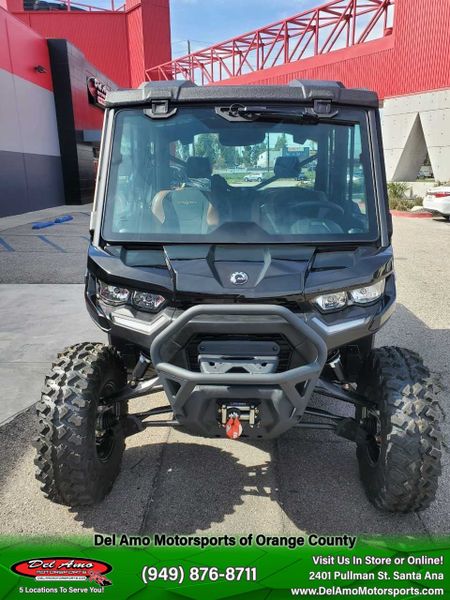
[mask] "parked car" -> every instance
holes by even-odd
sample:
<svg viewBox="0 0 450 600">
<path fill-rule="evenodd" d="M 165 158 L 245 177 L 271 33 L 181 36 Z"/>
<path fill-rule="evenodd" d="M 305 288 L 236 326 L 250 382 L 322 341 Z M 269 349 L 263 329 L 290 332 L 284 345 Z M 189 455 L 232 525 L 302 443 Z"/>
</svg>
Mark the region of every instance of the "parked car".
<svg viewBox="0 0 450 600">
<path fill-rule="evenodd" d="M 429 166 L 425 165 L 420 168 L 418 176 L 418 179 L 422 179 L 433 178 L 432 166 Z"/>
<path fill-rule="evenodd" d="M 262 182 L 262 180 L 263 178 L 261 173 L 250 173 L 244 176 L 244 181 L 249 182 L 258 182 L 258 183 Z"/>
<path fill-rule="evenodd" d="M 423 207 L 430 212 L 438 216 L 442 216 L 448 220 L 450 219 L 450 184 L 433 188 L 428 191 L 423 202 Z"/>
</svg>

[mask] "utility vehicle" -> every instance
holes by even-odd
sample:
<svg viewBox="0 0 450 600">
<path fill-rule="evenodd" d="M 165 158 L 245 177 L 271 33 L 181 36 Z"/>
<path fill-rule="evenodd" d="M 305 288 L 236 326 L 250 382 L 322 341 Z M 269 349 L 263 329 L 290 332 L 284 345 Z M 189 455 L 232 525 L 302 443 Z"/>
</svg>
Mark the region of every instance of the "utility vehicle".
<svg viewBox="0 0 450 600">
<path fill-rule="evenodd" d="M 139 89 L 108 92 L 88 255 L 85 294 L 87 308 L 96 324 L 109 336 L 109 345 L 82 342 L 61 352 L 49 373 L 38 408 L 40 426 L 36 462 L 43 491 L 51 500 L 73 506 L 97 503 L 109 492 L 119 472 L 126 437 L 147 427 L 169 425 L 197 435 L 254 441 L 279 436 L 294 427 L 330 430 L 355 442 L 362 482 L 370 501 L 383 510 L 405 512 L 425 509 L 434 498 L 438 482 L 441 455 L 440 410 L 429 372 L 416 353 L 397 347 L 374 348 L 374 336 L 393 313 L 396 294 L 391 234 L 392 224 L 388 207 L 377 96 L 370 91 L 345 88 L 337 82 L 295 81 L 288 86 L 197 86 L 189 82 L 144 83 Z M 250 187 L 225 177 L 235 167 L 256 168 L 259 155 L 275 150 L 280 136 L 289 150 L 274 161 L 273 175 Z M 313 392 L 353 405 L 355 415 L 347 418 L 310 405 Z M 164 389 L 168 406 L 150 406 L 147 411 L 129 415 L 128 400 Z M 311 175 L 306 182 L 297 178 L 305 167 Z"/>
</svg>

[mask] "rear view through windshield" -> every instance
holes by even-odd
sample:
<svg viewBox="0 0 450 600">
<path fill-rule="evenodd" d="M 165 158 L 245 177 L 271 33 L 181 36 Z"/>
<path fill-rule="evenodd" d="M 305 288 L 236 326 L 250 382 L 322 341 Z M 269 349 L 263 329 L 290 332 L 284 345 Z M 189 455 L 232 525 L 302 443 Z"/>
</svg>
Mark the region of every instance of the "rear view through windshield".
<svg viewBox="0 0 450 600">
<path fill-rule="evenodd" d="M 361 111 L 341 111 L 338 116 L 325 122 L 283 115 L 280 108 L 267 116 L 263 113 L 253 120 L 230 121 L 217 114 L 215 108 L 180 107 L 174 116 L 167 119 L 152 119 L 141 109 L 126 109 L 116 112 L 102 237 L 109 241 L 241 243 L 372 240 L 378 236 L 365 114 Z"/>
</svg>

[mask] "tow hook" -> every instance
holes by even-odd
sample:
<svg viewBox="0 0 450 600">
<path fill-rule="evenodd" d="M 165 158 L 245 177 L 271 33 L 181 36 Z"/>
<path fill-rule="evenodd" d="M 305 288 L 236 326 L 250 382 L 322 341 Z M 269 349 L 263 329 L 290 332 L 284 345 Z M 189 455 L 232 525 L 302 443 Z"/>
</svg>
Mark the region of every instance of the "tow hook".
<svg viewBox="0 0 450 600">
<path fill-rule="evenodd" d="M 227 437 L 233 440 L 237 439 L 241 436 L 243 428 L 240 422 L 238 412 L 233 412 L 228 415 L 229 417 L 225 427 Z"/>
<path fill-rule="evenodd" d="M 247 423 L 250 428 L 260 425 L 259 412 L 259 407 L 252 403 L 238 402 L 234 402 L 230 404 L 222 404 L 218 406 L 219 425 L 225 428 L 227 437 L 236 440 L 241 436 L 243 429 L 242 422 Z"/>
</svg>

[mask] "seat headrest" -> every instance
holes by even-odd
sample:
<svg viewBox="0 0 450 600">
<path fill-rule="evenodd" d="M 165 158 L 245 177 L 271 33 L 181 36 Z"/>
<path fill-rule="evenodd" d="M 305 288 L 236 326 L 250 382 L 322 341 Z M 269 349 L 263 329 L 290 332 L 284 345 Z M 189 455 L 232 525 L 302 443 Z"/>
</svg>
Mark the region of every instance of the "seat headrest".
<svg viewBox="0 0 450 600">
<path fill-rule="evenodd" d="M 300 163 L 298 157 L 293 157 L 285 156 L 283 157 L 278 157 L 275 162 L 274 169 L 274 173 L 276 177 L 281 178 L 295 178 L 299 175 L 300 169 Z"/>
<path fill-rule="evenodd" d="M 210 178 L 212 173 L 212 169 L 210 160 L 206 157 L 193 156 L 188 158 L 186 165 L 186 171 L 187 177 L 192 178 Z"/>
</svg>

